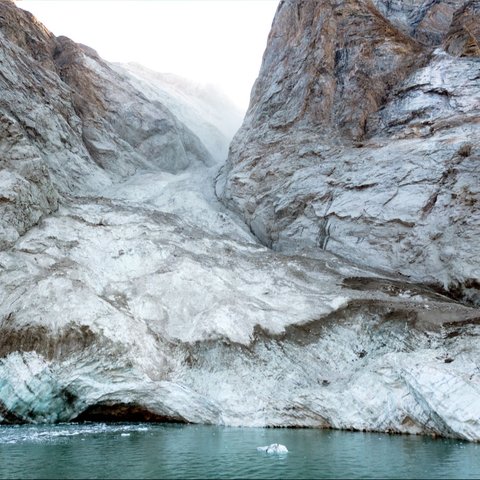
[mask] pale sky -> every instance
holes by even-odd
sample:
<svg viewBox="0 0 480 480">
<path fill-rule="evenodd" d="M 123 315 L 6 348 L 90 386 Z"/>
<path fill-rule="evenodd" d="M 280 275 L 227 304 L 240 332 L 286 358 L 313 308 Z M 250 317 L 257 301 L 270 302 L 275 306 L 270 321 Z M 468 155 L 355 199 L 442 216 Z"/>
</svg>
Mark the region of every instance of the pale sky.
<svg viewBox="0 0 480 480">
<path fill-rule="evenodd" d="M 200 83 L 210 83 L 216 85 L 243 110 L 247 108 L 251 89 L 258 73 L 271 24 L 279 1 L 275 0 L 17 0 L 18 6 L 33 13 L 44 25 L 56 35 L 65 35 L 77 42 L 85 44 L 95 49 L 106 60 L 118 62 L 137 62 L 156 71 L 180 75 Z"/>
</svg>

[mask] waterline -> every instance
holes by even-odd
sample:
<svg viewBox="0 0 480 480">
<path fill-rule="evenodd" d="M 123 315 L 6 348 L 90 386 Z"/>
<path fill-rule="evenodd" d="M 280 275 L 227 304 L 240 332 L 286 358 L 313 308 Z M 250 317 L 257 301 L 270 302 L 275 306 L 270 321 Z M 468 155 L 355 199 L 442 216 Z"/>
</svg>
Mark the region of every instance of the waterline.
<svg viewBox="0 0 480 480">
<path fill-rule="evenodd" d="M 460 478 L 478 478 L 480 474 L 480 445 L 453 440 L 423 437 L 308 429 L 254 429 L 188 425 L 128 424 L 67 424 L 51 426 L 22 426 L 0 427 L 0 478 L 156 478 L 173 479 L 186 478 Z M 270 455 L 255 449 L 267 444 L 280 443 L 287 446 L 289 453 L 284 455 Z"/>
</svg>

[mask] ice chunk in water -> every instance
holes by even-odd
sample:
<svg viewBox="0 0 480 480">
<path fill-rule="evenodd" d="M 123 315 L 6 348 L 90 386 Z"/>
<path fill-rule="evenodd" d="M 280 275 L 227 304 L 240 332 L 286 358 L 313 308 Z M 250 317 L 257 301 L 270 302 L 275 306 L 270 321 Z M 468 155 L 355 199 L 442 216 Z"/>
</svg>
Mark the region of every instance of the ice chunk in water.
<svg viewBox="0 0 480 480">
<path fill-rule="evenodd" d="M 286 446 L 276 443 L 270 445 L 269 446 L 257 447 L 257 451 L 261 451 L 266 453 L 269 454 L 283 454 L 288 453 L 288 450 Z"/>
</svg>

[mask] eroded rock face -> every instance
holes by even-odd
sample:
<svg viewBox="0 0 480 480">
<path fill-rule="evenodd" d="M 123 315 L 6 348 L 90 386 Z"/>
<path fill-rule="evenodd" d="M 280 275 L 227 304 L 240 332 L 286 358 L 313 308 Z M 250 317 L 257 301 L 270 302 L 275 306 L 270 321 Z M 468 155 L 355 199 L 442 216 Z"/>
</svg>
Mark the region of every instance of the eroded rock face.
<svg viewBox="0 0 480 480">
<path fill-rule="evenodd" d="M 373 0 L 374 4 L 381 14 L 401 30 L 411 36 L 425 45 L 434 46 L 441 44 L 444 40 L 451 24 L 454 14 L 467 3 L 465 0 L 444 0 L 440 1 L 420 0 Z"/>
<path fill-rule="evenodd" d="M 338 254 L 356 263 L 402 274 L 414 280 L 436 284 L 457 292 L 465 288 L 465 296 L 478 302 L 480 297 L 470 285 L 477 285 L 480 274 L 478 235 L 480 226 L 479 197 L 480 96 L 480 58 L 478 54 L 479 1 L 328 1 L 287 1 L 280 3 L 244 124 L 232 143 L 227 164 L 217 184 L 217 191 L 225 203 L 243 216 L 259 239 L 276 250 L 320 255 L 325 250 Z"/>
<path fill-rule="evenodd" d="M 136 170 L 157 168 L 174 173 L 188 168 L 192 163 L 199 162 L 212 163 L 209 154 L 199 139 L 160 102 L 151 102 L 137 89 L 133 88 L 129 81 L 119 75 L 90 48 L 75 43 L 64 37 L 58 37 L 54 57 L 60 76 L 73 89 L 72 98 L 74 107 L 82 121 L 82 139 L 91 156 L 104 170 L 123 176 L 132 175 Z"/>
<path fill-rule="evenodd" d="M 0 268 L 0 423 L 83 421 L 170 421 L 252 426 L 304 426 L 435 434 L 472 440 L 480 440 L 479 310 L 457 302 L 420 282 L 407 282 L 403 276 L 357 265 L 360 248 L 372 266 L 392 270 L 389 261 L 415 251 L 410 243 L 419 195 L 425 196 L 426 215 L 445 216 L 436 241 L 457 245 L 449 222 L 474 197 L 462 187 L 472 185 L 475 171 L 475 104 L 466 100 L 477 91 L 471 68 L 476 57 L 465 57 L 461 71 L 456 58 L 446 54 L 424 55 L 424 45 L 388 23 L 371 4 L 311 2 L 285 5 L 280 9 L 285 28 L 297 20 L 297 30 L 289 35 L 289 55 L 276 62 L 283 73 L 271 71 L 272 90 L 264 97 L 268 82 L 259 79 L 255 93 L 257 100 L 233 145 L 225 183 L 230 205 L 246 216 L 252 229 L 265 243 L 298 253 L 300 239 L 315 255 L 284 255 L 261 245 L 240 218 L 227 210 L 215 197 L 214 184 L 226 139 L 237 114 L 203 90 L 198 94 L 178 79 L 166 78 L 138 67 L 106 64 L 93 50 L 64 38 L 57 39 L 10 3 L 0 3 L 0 14 L 9 20 L 0 30 L 1 195 Z M 312 45 L 321 46 L 325 36 L 315 31 L 317 23 L 346 45 L 347 56 L 330 40 L 312 64 Z M 294 66 L 301 73 L 290 85 L 296 96 L 290 98 L 282 89 Z M 386 71 L 370 76 L 379 92 L 366 95 L 368 71 L 382 68 Z M 313 103 L 300 82 L 305 75 L 310 90 L 326 96 Z M 281 55 L 283 46 L 277 23 L 271 37 Z M 403 91 L 390 99 L 390 86 L 398 78 Z M 363 230 L 355 259 L 349 242 Z M 457 203 L 445 207 L 451 188 L 458 192 Z M 355 263 L 328 252 L 330 244 L 352 259 Z M 355 73 L 364 51 L 368 58 L 363 72 Z M 361 46 L 363 24 L 372 45 Z M 408 118 L 414 110 L 416 121 L 398 121 L 397 111 Z M 446 80 L 454 94 L 447 96 L 442 89 Z M 242 161 L 234 166 L 231 156 L 242 153 Z M 278 96 L 275 116 L 268 103 Z M 449 174 L 444 176 L 443 159 L 449 159 Z M 326 184 L 334 193 L 322 197 Z M 462 264 L 452 253 L 452 266 Z M 417 107 L 427 97 L 428 108 Z M 312 133 L 312 122 L 318 122 L 318 131 Z M 240 142 L 248 135 L 250 148 Z M 326 205 L 338 214 L 330 217 Z"/>
<path fill-rule="evenodd" d="M 480 6 L 479 2 L 470 1 L 456 12 L 449 30 L 448 35 L 444 43 L 446 51 L 454 56 L 471 57 L 480 57 L 480 28 L 478 20 L 480 13 Z"/>
<path fill-rule="evenodd" d="M 54 37 L 37 24 L 32 16 L 16 8 L 11 2 L 1 2 L 0 7 L 0 55 L 1 69 L 0 86 L 2 93 L 0 104 L 0 158 L 1 166 L 0 179 L 2 199 L 0 206 L 0 247 L 10 245 L 40 219 L 42 215 L 53 211 L 57 208 L 58 194 L 52 175 L 57 173 L 56 185 L 68 189 L 78 179 L 79 183 L 87 182 L 92 175 L 86 168 L 88 154 L 79 139 L 81 134 L 80 123 L 70 102 L 70 90 L 52 71 L 53 62 L 50 56 L 54 48 Z M 102 175 L 100 171 L 92 182 L 102 183 Z M 61 173 L 58 168 L 60 162 L 63 166 Z"/>
<path fill-rule="evenodd" d="M 119 74 L 98 56 L 93 49 L 75 43 L 64 37 L 56 38 L 29 13 L 18 8 L 11 2 L 0 2 L 0 86 L 2 93 L 0 104 L 0 160 L 2 170 L 0 174 L 1 195 L 0 208 L 0 247 L 11 245 L 44 215 L 57 210 L 59 194 L 91 194 L 142 169 L 159 170 L 175 173 L 200 164 L 213 165 L 212 157 L 198 137 L 161 102 L 150 100 L 132 85 L 133 79 Z"/>
</svg>

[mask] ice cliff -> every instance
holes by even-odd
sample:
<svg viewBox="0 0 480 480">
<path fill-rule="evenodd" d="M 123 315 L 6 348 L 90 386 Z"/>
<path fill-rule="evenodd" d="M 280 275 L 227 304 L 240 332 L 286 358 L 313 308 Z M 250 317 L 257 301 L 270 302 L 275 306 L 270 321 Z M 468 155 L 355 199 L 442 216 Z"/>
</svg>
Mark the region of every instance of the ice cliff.
<svg viewBox="0 0 480 480">
<path fill-rule="evenodd" d="M 303 426 L 433 434 L 480 441 L 480 328 L 478 303 L 478 115 L 479 103 L 478 2 L 324 1 L 280 2 L 259 76 L 253 90 L 250 108 L 224 162 L 230 137 L 239 125 L 238 113 L 223 97 L 173 76 L 153 73 L 137 65 L 113 65 L 101 59 L 94 50 L 62 37 L 56 38 L 30 15 L 9 2 L 0 2 L 0 421 L 5 423 L 86 420 L 157 420 L 256 426 Z"/>
</svg>

